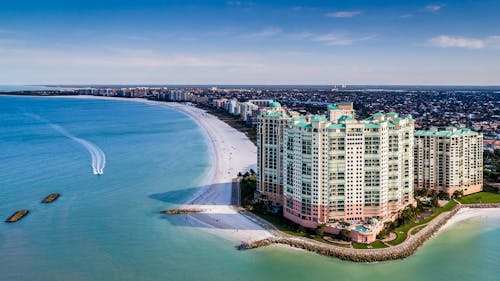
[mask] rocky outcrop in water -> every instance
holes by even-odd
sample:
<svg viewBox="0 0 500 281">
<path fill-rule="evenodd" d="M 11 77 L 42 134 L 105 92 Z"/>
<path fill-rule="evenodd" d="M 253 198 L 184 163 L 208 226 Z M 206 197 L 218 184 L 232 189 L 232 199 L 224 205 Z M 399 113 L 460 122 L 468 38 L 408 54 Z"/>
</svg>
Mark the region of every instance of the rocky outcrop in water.
<svg viewBox="0 0 500 281">
<path fill-rule="evenodd" d="M 9 217 L 5 222 L 12 223 L 16 222 L 20 220 L 26 216 L 29 212 L 29 210 L 19 210 Z"/>
<path fill-rule="evenodd" d="M 42 203 L 49 204 L 47 203 L 51 203 L 58 199 L 60 196 L 60 194 L 58 193 L 53 193 L 49 195 L 42 200 Z"/>
</svg>

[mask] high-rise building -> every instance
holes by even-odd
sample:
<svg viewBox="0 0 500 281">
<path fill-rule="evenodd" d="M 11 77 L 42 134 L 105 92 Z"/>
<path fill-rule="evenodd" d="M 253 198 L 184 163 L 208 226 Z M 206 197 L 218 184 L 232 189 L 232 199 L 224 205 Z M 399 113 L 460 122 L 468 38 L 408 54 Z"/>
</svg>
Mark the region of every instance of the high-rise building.
<svg viewBox="0 0 500 281">
<path fill-rule="evenodd" d="M 414 123 L 411 118 L 399 118 L 396 113 L 383 114 L 378 113 L 365 120 L 357 120 L 349 116 L 343 116 L 334 122 L 317 115 L 291 118 L 283 132 L 284 215 L 289 219 L 302 225 L 313 228 L 320 224 L 343 220 L 355 223 L 374 218 L 378 220 L 394 216 L 407 205 L 413 203 L 413 137 Z"/>
<path fill-rule="evenodd" d="M 427 131 L 415 131 L 415 188 L 420 189 L 433 189 L 438 192 L 443 191 L 451 195 L 456 191 L 462 191 L 464 195 L 482 191 L 483 179 L 483 136 L 476 132 L 466 129 L 458 129 L 454 127 L 449 127 L 440 129 L 434 127 Z"/>
<path fill-rule="evenodd" d="M 260 200 L 274 206 L 282 206 L 283 190 L 283 148 L 282 144 L 283 138 L 283 128 L 285 127 L 287 120 L 297 114 L 283 109 L 278 102 L 271 102 L 269 107 L 261 111 L 258 116 L 257 137 L 257 165 L 258 169 L 257 174 L 257 189 L 259 201 Z"/>
<path fill-rule="evenodd" d="M 396 217 L 401 210 L 413 202 L 413 143 L 414 121 L 410 118 L 400 118 L 393 112 L 386 114 L 378 113 L 364 120 L 356 120 L 352 104 L 328 105 L 328 118 L 319 115 L 301 116 L 289 114 L 280 107 L 262 111 L 260 115 L 258 129 L 258 190 L 264 198 L 278 205 L 283 205 L 283 213 L 285 217 L 305 227 L 314 228 L 321 224 L 328 224 L 328 230 L 334 233 L 342 228 L 338 223 L 342 221 L 354 224 L 371 223 L 371 225 L 353 229 L 353 241 L 366 242 L 374 241 L 377 233 L 383 228 L 383 221 Z"/>
</svg>

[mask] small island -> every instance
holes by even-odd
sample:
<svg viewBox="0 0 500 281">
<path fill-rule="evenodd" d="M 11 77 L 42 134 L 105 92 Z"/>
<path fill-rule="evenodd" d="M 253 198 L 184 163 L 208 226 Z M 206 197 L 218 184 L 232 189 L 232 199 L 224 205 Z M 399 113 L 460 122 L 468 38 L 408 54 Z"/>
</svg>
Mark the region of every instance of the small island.
<svg viewBox="0 0 500 281">
<path fill-rule="evenodd" d="M 51 203 L 58 199 L 60 196 L 60 194 L 58 193 L 54 193 L 50 194 L 42 200 L 42 203 L 47 204 Z"/>
<path fill-rule="evenodd" d="M 22 219 L 24 217 L 29 213 L 29 210 L 19 210 L 9 217 L 5 222 L 9 223 L 13 223 L 18 221 Z"/>
</svg>

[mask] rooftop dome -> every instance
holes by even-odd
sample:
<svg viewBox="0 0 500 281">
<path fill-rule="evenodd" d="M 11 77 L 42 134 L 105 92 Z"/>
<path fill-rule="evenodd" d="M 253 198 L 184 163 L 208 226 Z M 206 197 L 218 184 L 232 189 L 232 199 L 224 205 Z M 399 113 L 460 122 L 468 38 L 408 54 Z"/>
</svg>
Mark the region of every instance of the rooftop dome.
<svg viewBox="0 0 500 281">
<path fill-rule="evenodd" d="M 271 103 L 270 103 L 269 107 L 272 108 L 281 108 L 281 104 L 278 102 L 273 102 Z"/>
</svg>

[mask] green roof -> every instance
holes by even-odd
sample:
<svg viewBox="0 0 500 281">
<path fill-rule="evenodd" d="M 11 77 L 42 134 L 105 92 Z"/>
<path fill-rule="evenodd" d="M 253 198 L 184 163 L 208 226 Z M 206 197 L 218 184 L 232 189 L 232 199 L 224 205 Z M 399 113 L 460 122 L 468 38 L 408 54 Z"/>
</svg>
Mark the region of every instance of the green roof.
<svg viewBox="0 0 500 281">
<path fill-rule="evenodd" d="M 333 104 L 330 104 L 327 106 L 328 110 L 338 110 L 340 109 L 337 105 Z"/>
<path fill-rule="evenodd" d="M 295 126 L 304 128 L 308 128 L 312 127 L 312 124 L 304 122 L 298 122 L 300 123 L 296 123 Z"/>
<path fill-rule="evenodd" d="M 327 121 L 325 117 L 320 115 L 312 115 L 311 117 L 311 121 L 317 122 L 326 121 Z"/>
<path fill-rule="evenodd" d="M 281 117 L 284 115 L 280 112 L 267 112 L 266 111 L 265 116 L 270 117 Z"/>
<path fill-rule="evenodd" d="M 372 116 L 376 117 L 383 116 L 385 115 L 381 112 L 379 112 L 372 115 Z"/>
<path fill-rule="evenodd" d="M 365 123 L 365 128 L 379 128 L 381 127 L 380 124 L 374 123 L 367 123 L 366 125 Z"/>
<path fill-rule="evenodd" d="M 300 116 L 295 116 L 290 119 L 290 120 L 295 121 L 302 122 L 306 122 L 306 119 L 304 117 Z"/>
<path fill-rule="evenodd" d="M 469 129 L 458 129 L 460 130 L 452 131 L 446 131 L 426 130 L 428 131 L 423 130 L 419 130 L 415 131 L 415 135 L 418 136 L 431 136 L 448 137 L 457 136 L 474 135 L 478 135 L 478 133 Z"/>
<path fill-rule="evenodd" d="M 345 124 L 331 124 L 326 128 L 331 129 L 343 129 L 345 128 Z"/>
<path fill-rule="evenodd" d="M 349 116 L 344 116 L 346 115 L 342 116 L 338 119 L 338 122 L 343 122 L 347 120 L 356 120 L 356 119 Z"/>
<path fill-rule="evenodd" d="M 273 102 L 271 103 L 270 103 L 269 107 L 272 108 L 281 108 L 281 104 L 278 102 Z"/>
</svg>

